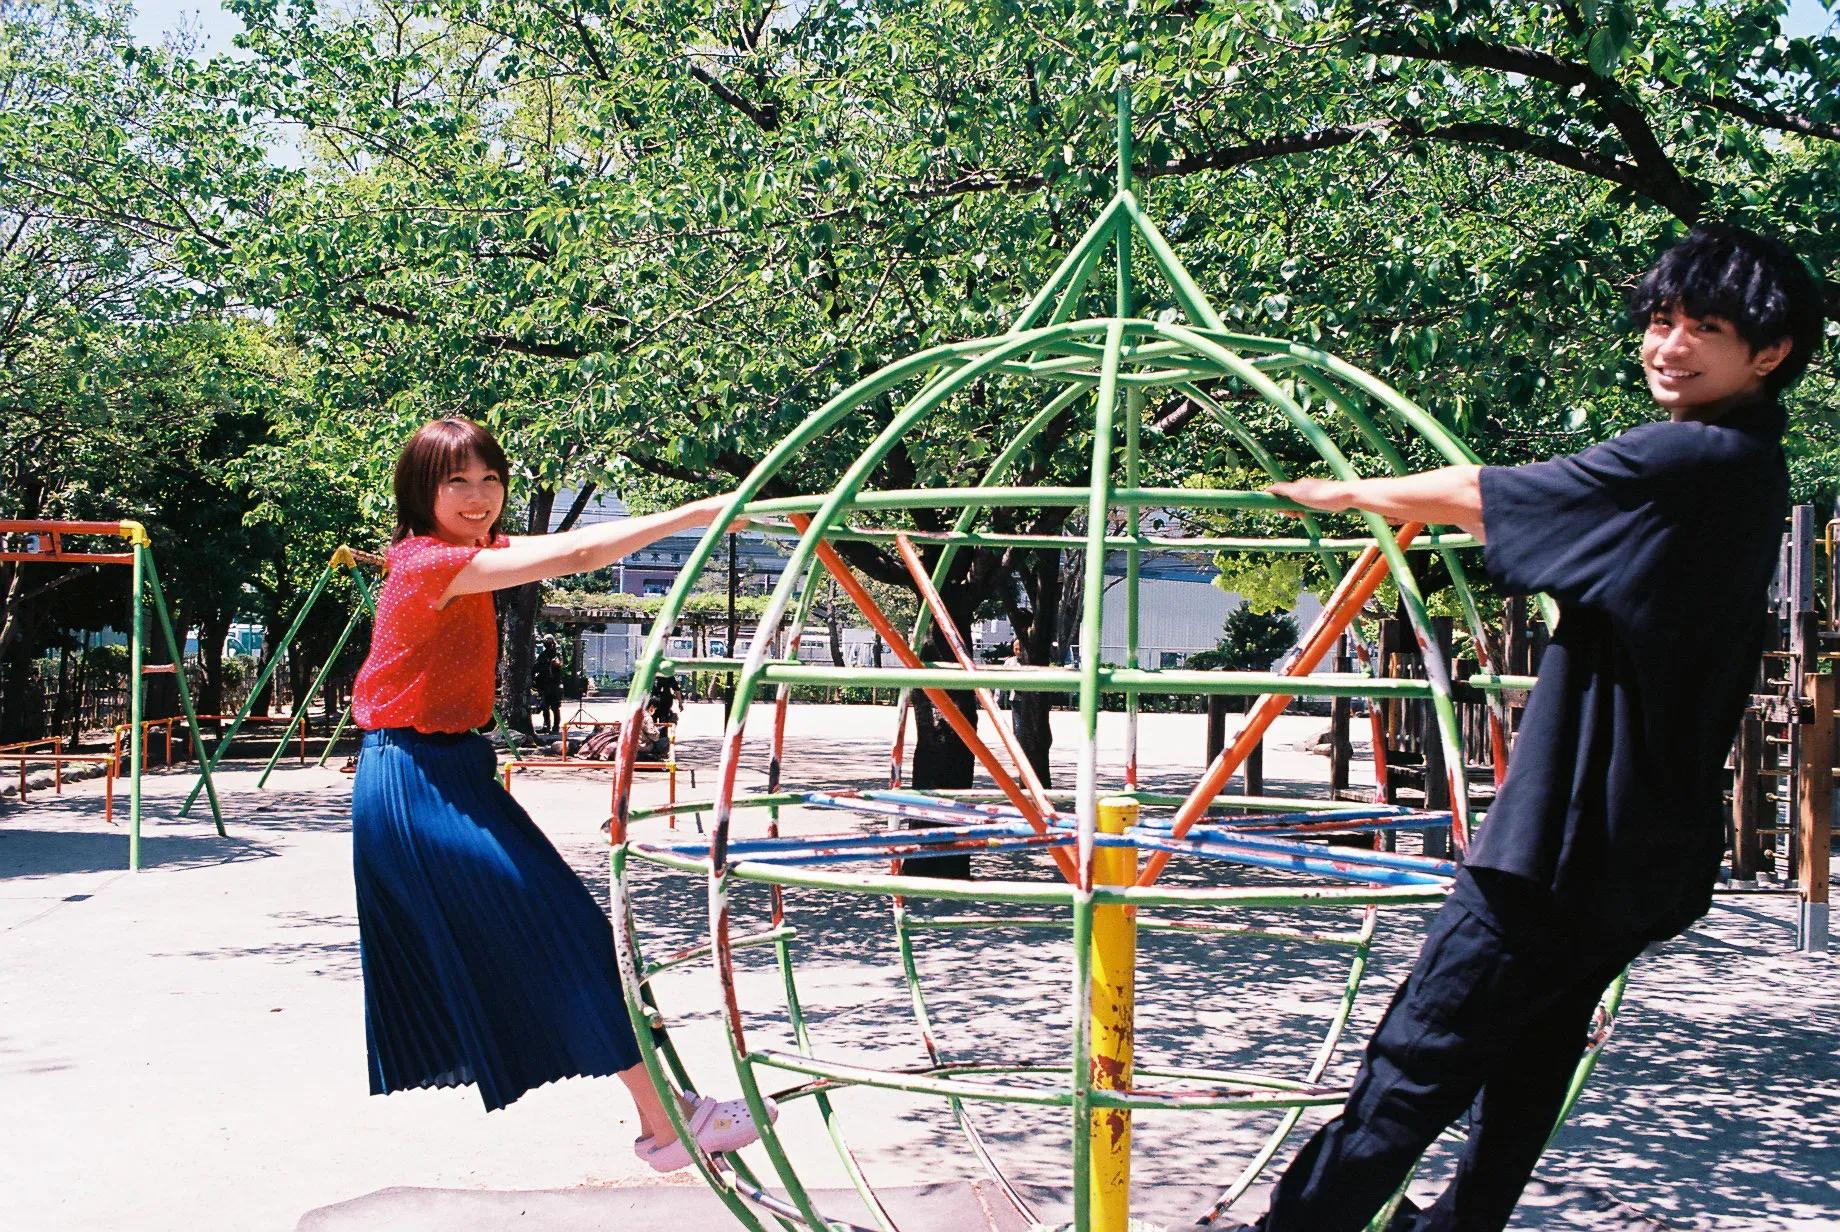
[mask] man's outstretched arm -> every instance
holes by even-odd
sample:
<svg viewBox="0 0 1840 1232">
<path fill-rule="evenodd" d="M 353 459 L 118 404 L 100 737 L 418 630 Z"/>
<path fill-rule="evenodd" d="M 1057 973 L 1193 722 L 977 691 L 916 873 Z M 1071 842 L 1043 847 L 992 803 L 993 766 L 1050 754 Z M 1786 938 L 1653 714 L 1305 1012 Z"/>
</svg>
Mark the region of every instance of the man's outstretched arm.
<svg viewBox="0 0 1840 1232">
<path fill-rule="evenodd" d="M 1481 540 L 1485 539 L 1479 465 L 1458 465 L 1401 477 L 1342 480 L 1308 478 L 1270 485 L 1265 491 L 1324 512 L 1342 512 L 1352 509 L 1367 510 L 1391 521 L 1453 525 Z"/>
</svg>

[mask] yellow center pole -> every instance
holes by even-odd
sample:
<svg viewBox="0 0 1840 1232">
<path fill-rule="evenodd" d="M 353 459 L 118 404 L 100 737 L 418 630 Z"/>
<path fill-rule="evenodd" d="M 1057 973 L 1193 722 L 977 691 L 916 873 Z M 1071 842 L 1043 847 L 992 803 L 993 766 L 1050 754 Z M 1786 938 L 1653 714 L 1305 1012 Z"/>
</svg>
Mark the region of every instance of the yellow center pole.
<svg viewBox="0 0 1840 1232">
<path fill-rule="evenodd" d="M 1135 906 L 1099 905 L 1093 909 L 1092 942 L 1091 1050 L 1092 1082 L 1094 1090 L 1128 1090 L 1132 1083 L 1136 941 Z M 1131 1112 L 1125 1109 L 1099 1108 L 1091 1116 L 1089 1188 L 1092 1232 L 1128 1232 L 1131 1150 Z M 1094 885 L 1131 886 L 1137 878 L 1137 854 L 1134 848 L 1100 846 L 1094 853 Z M 1113 797 L 1099 801 L 1097 822 L 1100 834 L 1120 835 L 1137 822 L 1139 806 L 1134 799 Z"/>
</svg>

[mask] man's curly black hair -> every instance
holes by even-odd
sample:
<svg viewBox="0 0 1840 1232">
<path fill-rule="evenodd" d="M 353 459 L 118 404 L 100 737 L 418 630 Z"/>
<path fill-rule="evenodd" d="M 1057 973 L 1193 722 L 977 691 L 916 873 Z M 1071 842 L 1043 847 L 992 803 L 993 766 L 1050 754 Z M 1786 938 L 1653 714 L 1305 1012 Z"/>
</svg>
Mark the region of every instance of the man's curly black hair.
<svg viewBox="0 0 1840 1232">
<path fill-rule="evenodd" d="M 1724 222 L 1698 225 L 1687 238 L 1666 252 L 1645 274 L 1629 298 L 1630 319 L 1637 329 L 1645 329 L 1653 312 L 1676 308 L 1696 318 L 1717 317 L 1729 322 L 1755 352 L 1787 337 L 1792 343 L 1790 353 L 1764 380 L 1770 395 L 1780 394 L 1800 376 L 1821 346 L 1825 316 L 1821 288 L 1800 259 L 1781 242 Z"/>
</svg>

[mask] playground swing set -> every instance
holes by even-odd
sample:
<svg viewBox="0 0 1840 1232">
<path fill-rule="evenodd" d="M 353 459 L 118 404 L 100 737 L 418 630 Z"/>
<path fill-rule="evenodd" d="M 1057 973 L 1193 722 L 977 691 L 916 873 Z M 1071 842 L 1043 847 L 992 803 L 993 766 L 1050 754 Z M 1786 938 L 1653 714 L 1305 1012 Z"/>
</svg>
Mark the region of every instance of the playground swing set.
<svg viewBox="0 0 1840 1232">
<path fill-rule="evenodd" d="M 193 749 L 204 768 L 198 784 L 207 793 L 218 835 L 226 837 L 220 804 L 200 742 L 200 725 L 181 664 L 183 660 L 153 558 L 151 541 L 142 523 L 130 520 L 107 522 L 44 520 L 0 520 L 0 561 L 19 565 L 74 564 L 97 566 L 127 566 L 131 571 L 128 632 L 129 646 L 128 695 L 129 869 L 141 868 L 142 788 L 146 746 L 151 726 L 166 725 L 168 760 L 171 754 L 171 721 L 143 719 L 147 676 L 169 674 L 174 677 Z M 119 775 L 121 727 L 116 729 L 114 752 L 107 754 L 64 753 L 61 736 L 0 747 L 0 759 L 19 763 L 23 793 L 26 762 L 51 762 L 59 788 L 65 763 L 104 763 L 110 776 L 105 806 L 112 821 L 113 781 Z M 146 611 L 151 606 L 170 661 L 151 665 L 144 662 Z M 128 552 L 105 552 L 68 548 L 65 538 L 111 537 L 126 540 Z"/>
<path fill-rule="evenodd" d="M 174 728 L 183 720 L 188 734 L 187 742 L 201 769 L 179 813 L 187 817 L 201 792 L 207 797 L 219 837 L 227 836 L 213 774 L 245 726 L 285 721 L 285 725 L 256 785 L 263 787 L 289 745 L 297 740 L 303 765 L 307 756 L 308 712 L 361 620 L 375 612 L 374 587 L 364 579 L 360 565 L 382 572 L 384 558 L 343 546 L 333 553 L 236 715 L 202 714 L 196 711 L 184 672 L 177 668 L 183 656 L 153 559 L 150 539 L 141 523 L 43 520 L 0 520 L 0 563 L 33 564 L 128 565 L 133 571 L 129 625 L 129 720 L 115 725 L 109 753 L 66 752 L 63 736 L 54 736 L 0 745 L 0 761 L 19 765 L 19 796 L 25 799 L 27 765 L 51 763 L 54 791 L 61 792 L 65 764 L 92 764 L 105 766 L 105 820 L 113 821 L 115 782 L 120 776 L 125 735 L 130 788 L 129 869 L 141 868 L 142 785 L 149 743 L 157 729 L 165 732 L 164 765 L 174 763 Z M 342 570 L 350 570 L 359 596 L 350 617 L 309 688 L 286 719 L 252 714 L 255 703 L 333 578 Z M 153 675 L 173 675 L 184 715 L 144 718 L 146 678 Z M 144 664 L 145 612 L 151 606 L 171 662 Z M 126 539 L 131 547 L 128 552 L 102 552 L 70 548 L 65 539 L 105 536 Z M 351 718 L 348 703 L 320 755 L 323 766 Z M 203 723 L 230 723 L 212 749 L 204 748 Z"/>
</svg>

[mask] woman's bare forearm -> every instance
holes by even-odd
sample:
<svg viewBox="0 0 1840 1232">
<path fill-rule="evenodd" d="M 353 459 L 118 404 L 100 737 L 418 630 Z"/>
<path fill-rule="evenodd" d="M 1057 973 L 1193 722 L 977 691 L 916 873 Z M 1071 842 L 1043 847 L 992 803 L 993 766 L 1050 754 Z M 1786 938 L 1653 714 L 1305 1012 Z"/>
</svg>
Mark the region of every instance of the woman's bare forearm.
<svg viewBox="0 0 1840 1232">
<path fill-rule="evenodd" d="M 660 513 L 601 523 L 557 534 L 513 537 L 508 547 L 478 553 L 448 587 L 447 596 L 503 589 L 531 582 L 596 570 L 613 563 L 669 535 L 710 524 L 728 498 L 717 497 L 691 503 Z"/>
<path fill-rule="evenodd" d="M 1479 466 L 1459 465 L 1405 476 L 1348 480 L 1304 479 L 1270 485 L 1266 491 L 1318 511 L 1339 512 L 1355 509 L 1368 511 L 1394 522 L 1416 522 L 1455 526 L 1481 539 L 1484 533 Z"/>
</svg>

